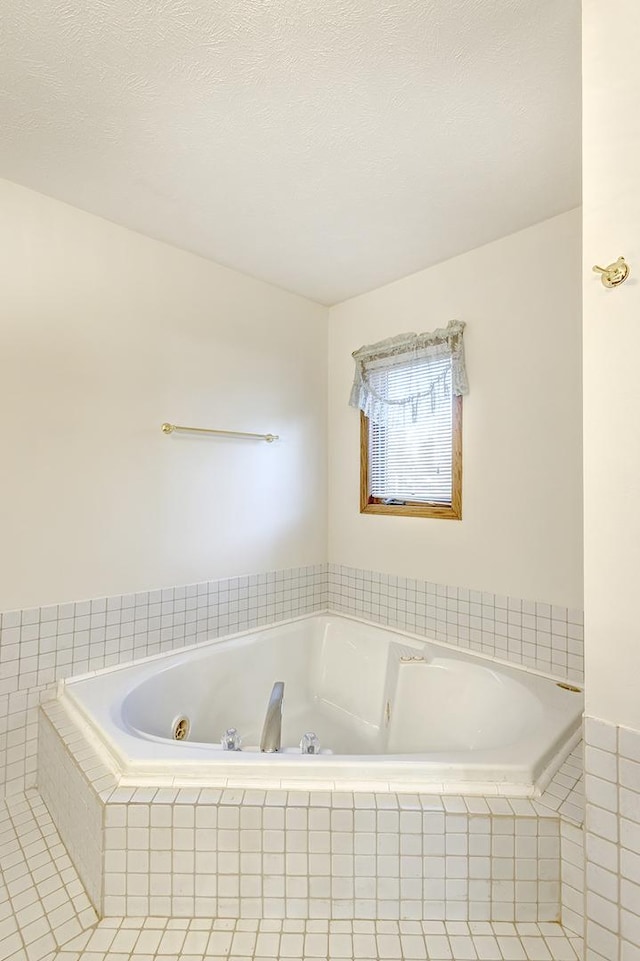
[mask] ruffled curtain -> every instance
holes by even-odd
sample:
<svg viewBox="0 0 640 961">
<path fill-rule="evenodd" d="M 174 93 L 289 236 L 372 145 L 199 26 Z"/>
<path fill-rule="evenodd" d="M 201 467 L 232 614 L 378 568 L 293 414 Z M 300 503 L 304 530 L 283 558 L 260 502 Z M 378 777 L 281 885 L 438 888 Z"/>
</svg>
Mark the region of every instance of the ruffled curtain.
<svg viewBox="0 0 640 961">
<path fill-rule="evenodd" d="M 349 405 L 360 409 L 375 423 L 389 425 L 391 420 L 397 422 L 416 421 L 422 404 L 428 403 L 434 412 L 440 399 L 450 399 L 451 394 L 459 396 L 468 393 L 463 341 L 464 321 L 450 321 L 446 328 L 419 334 L 407 333 L 365 346 L 354 352 L 355 374 Z"/>
</svg>

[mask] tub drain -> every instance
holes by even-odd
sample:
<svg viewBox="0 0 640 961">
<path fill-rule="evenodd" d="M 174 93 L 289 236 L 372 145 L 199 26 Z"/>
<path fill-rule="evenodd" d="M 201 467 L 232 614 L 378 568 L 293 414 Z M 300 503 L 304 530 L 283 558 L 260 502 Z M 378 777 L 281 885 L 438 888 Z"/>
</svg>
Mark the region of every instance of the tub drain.
<svg viewBox="0 0 640 961">
<path fill-rule="evenodd" d="M 190 723 L 187 717 L 180 717 L 173 722 L 173 739 L 178 740 L 186 740 L 189 734 L 190 728 Z"/>
<path fill-rule="evenodd" d="M 581 688 L 571 684 L 562 682 L 557 682 L 556 686 L 564 690 L 574 693 L 583 693 Z"/>
</svg>

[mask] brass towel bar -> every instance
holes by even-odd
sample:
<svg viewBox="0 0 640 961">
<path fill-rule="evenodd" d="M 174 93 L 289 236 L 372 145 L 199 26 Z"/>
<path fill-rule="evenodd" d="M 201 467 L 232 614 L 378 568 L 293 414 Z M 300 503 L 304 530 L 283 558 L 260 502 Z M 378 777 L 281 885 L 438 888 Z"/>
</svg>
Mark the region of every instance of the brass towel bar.
<svg viewBox="0 0 640 961">
<path fill-rule="evenodd" d="M 279 435 L 234 431 L 211 429 L 176 425 L 169 423 L 163 423 L 161 426 L 162 433 L 169 434 L 176 432 L 200 433 L 212 435 L 263 440 L 270 444 L 279 439 Z"/>
</svg>

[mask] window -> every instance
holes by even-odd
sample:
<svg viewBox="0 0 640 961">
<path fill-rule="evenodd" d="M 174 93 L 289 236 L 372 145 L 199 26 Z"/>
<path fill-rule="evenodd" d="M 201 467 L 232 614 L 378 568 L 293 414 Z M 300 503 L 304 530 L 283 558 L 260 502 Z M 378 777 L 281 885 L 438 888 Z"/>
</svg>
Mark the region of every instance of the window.
<svg viewBox="0 0 640 961">
<path fill-rule="evenodd" d="M 462 393 L 466 391 L 466 375 L 462 350 L 462 324 L 453 321 L 446 330 L 424 335 L 405 335 L 356 352 L 356 378 L 351 404 L 360 408 L 361 433 L 360 510 L 365 513 L 459 519 L 461 514 L 462 446 Z"/>
</svg>

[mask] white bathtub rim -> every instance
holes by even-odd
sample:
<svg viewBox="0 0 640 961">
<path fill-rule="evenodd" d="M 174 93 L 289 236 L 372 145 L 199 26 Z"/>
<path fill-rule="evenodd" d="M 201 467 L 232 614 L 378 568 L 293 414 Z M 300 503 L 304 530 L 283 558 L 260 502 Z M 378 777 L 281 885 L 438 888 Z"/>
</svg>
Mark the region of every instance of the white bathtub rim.
<svg viewBox="0 0 640 961">
<path fill-rule="evenodd" d="M 322 754 L 317 756 L 279 753 L 275 755 L 256 752 L 223 752 L 218 745 L 209 745 L 210 750 L 215 750 L 216 758 L 205 757 L 201 760 L 189 757 L 178 758 L 185 777 L 192 784 L 194 779 L 202 780 L 205 770 L 208 777 L 216 769 L 223 769 L 226 764 L 231 767 L 230 773 L 219 777 L 224 780 L 243 777 L 242 769 L 246 767 L 250 772 L 245 778 L 266 776 L 258 772 L 261 767 L 266 770 L 275 763 L 297 775 L 297 780 L 313 780 L 327 778 L 322 773 L 333 767 L 340 771 L 352 767 L 355 762 L 362 768 L 369 766 L 375 770 L 385 767 L 412 770 L 421 762 L 437 760 L 439 752 L 421 754 L 357 755 Z M 163 769 L 175 764 L 175 758 L 131 758 L 123 752 L 107 731 L 100 726 L 82 703 L 68 696 L 65 690 L 59 700 L 85 736 L 90 733 L 92 746 L 101 751 L 106 749 L 111 771 L 123 777 L 135 776 L 136 771 L 144 776 L 161 776 L 166 773 Z M 503 748 L 487 748 L 473 753 L 480 759 L 472 766 L 474 770 L 493 769 L 492 757 L 502 752 Z M 511 773 L 522 775 L 522 780 L 508 783 L 530 783 L 532 774 L 528 765 L 515 763 L 508 768 Z M 440 769 L 458 770 L 452 766 L 469 752 L 447 751 L 447 761 L 440 762 Z M 153 743 L 173 749 L 182 747 L 166 739 L 156 739 Z M 540 776 L 553 766 L 558 752 L 555 752 Z M 131 740 L 140 742 L 141 746 L 150 742 L 145 738 L 138 738 L 132 735 Z M 435 782 L 433 778 L 423 777 L 424 784 Z M 575 730 L 581 729 L 581 719 L 575 723 Z M 371 782 L 376 777 L 363 779 Z"/>
<path fill-rule="evenodd" d="M 323 755 L 322 766 L 314 767 L 320 759 L 278 754 L 276 771 L 272 757 L 251 753 L 212 758 L 179 758 L 180 774 L 175 771 L 176 758 L 168 756 L 153 758 L 133 756 L 109 734 L 70 692 L 76 682 L 105 674 L 115 674 L 134 666 L 141 669 L 148 663 L 172 658 L 174 664 L 180 663 L 195 651 L 202 652 L 216 644 L 227 642 L 302 621 L 328 616 L 358 623 L 410 639 L 418 650 L 428 645 L 449 650 L 466 660 L 499 663 L 510 671 L 535 675 L 546 680 L 556 680 L 542 672 L 534 671 L 453 645 L 447 645 L 376 623 L 330 611 L 313 613 L 215 639 L 71 678 L 59 685 L 59 697 L 65 708 L 107 766 L 122 785 L 241 787 L 248 784 L 276 789 L 294 782 L 298 790 L 353 790 L 356 784 L 381 792 L 398 791 L 401 784 L 404 792 L 491 794 L 510 796 L 537 796 L 543 779 L 548 783 L 567 753 L 567 741 L 579 740 L 580 719 L 576 719 L 568 737 L 544 758 L 544 767 L 535 778 L 535 766 L 512 762 L 505 769 L 505 777 L 485 781 L 481 774 L 497 767 L 494 748 L 476 752 L 476 763 L 467 763 L 466 770 L 452 767 L 460 758 L 453 752 L 447 754 L 447 762 L 437 755 Z M 416 770 L 421 761 L 437 761 L 439 770 L 429 776 Z M 355 777 L 349 778 L 344 775 L 356 763 L 358 768 Z M 451 783 L 446 780 L 447 772 L 451 774 Z"/>
<path fill-rule="evenodd" d="M 365 790 L 381 793 L 416 793 L 498 795 L 522 797 L 537 797 L 581 738 L 582 719 L 577 720 L 569 737 L 547 761 L 543 770 L 535 779 L 532 769 L 524 765 L 512 765 L 505 770 L 503 779 L 483 780 L 482 771 L 495 770 L 495 764 L 479 762 L 463 771 L 451 767 L 456 755 L 448 754 L 449 764 L 438 762 L 437 774 L 419 770 L 421 761 L 435 760 L 434 755 L 394 755 L 390 757 L 359 755 L 321 757 L 324 763 L 314 768 L 314 759 L 279 754 L 275 765 L 272 757 L 253 754 L 225 760 L 180 761 L 180 772 L 176 773 L 176 762 L 170 759 L 128 759 L 105 733 L 100 731 L 71 703 L 65 699 L 64 706 L 93 748 L 122 786 L 190 787 L 283 789 L 348 791 Z M 353 778 L 344 775 L 355 766 L 358 773 Z"/>
<path fill-rule="evenodd" d="M 360 777 L 335 781 L 328 778 L 288 777 L 268 777 L 262 774 L 250 776 L 212 776 L 210 769 L 204 778 L 200 775 L 182 771 L 179 776 L 173 773 L 129 771 L 123 769 L 117 757 L 76 703 L 66 700 L 61 704 L 69 719 L 80 731 L 102 764 L 108 769 L 116 785 L 108 794 L 120 788 L 133 790 L 146 788 L 179 790 L 184 789 L 203 790 L 303 792 L 307 794 L 330 792 L 394 794 L 401 795 L 472 796 L 537 800 L 544 791 L 560 766 L 582 739 L 582 721 L 551 761 L 534 786 L 528 783 L 471 780 L 463 782 L 459 779 L 450 782 L 416 777 L 414 772 L 408 781 L 401 777 L 364 779 Z"/>
</svg>

